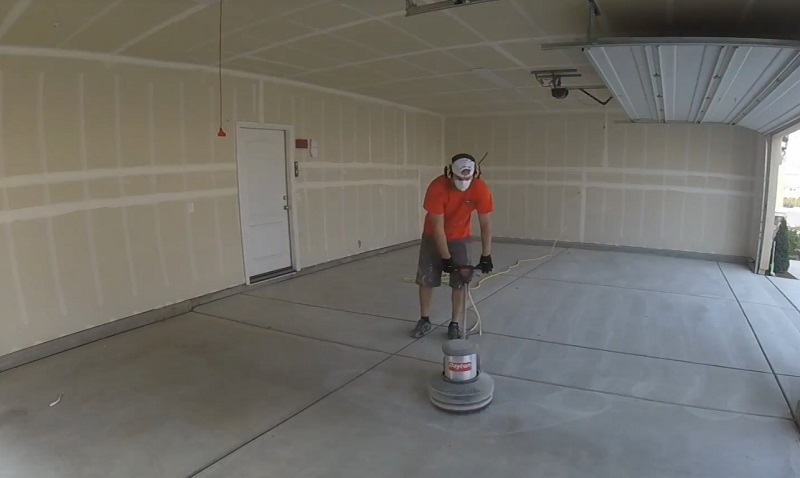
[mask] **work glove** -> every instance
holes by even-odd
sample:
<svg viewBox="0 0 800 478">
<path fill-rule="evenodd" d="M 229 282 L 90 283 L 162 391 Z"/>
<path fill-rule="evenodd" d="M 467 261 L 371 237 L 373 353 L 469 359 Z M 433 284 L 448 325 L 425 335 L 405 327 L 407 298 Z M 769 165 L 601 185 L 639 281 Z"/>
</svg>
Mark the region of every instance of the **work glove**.
<svg viewBox="0 0 800 478">
<path fill-rule="evenodd" d="M 446 259 L 442 259 L 442 270 L 444 273 L 451 274 L 456 272 L 455 266 L 451 257 Z"/>
<path fill-rule="evenodd" d="M 483 273 L 486 274 L 490 273 L 493 269 L 493 265 L 491 255 L 485 255 L 487 256 L 482 255 L 477 268 Z"/>
</svg>

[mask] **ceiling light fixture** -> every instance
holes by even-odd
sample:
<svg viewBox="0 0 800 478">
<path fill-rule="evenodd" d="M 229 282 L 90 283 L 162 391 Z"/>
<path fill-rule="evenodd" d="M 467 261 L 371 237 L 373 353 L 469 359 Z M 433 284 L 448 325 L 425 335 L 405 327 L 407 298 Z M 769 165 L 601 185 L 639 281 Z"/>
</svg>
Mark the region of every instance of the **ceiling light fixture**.
<svg viewBox="0 0 800 478">
<path fill-rule="evenodd" d="M 456 7 L 492 2 L 498 0 L 445 0 L 428 4 L 418 5 L 416 0 L 406 0 L 406 16 L 410 16 L 448 9 Z"/>
</svg>

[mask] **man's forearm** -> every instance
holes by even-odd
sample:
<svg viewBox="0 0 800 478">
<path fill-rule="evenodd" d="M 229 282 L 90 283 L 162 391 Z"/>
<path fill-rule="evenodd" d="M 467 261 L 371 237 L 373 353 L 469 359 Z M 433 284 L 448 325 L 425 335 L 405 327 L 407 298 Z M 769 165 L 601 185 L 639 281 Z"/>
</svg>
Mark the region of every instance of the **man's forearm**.
<svg viewBox="0 0 800 478">
<path fill-rule="evenodd" d="M 451 257 L 450 254 L 445 233 L 443 228 L 438 228 L 434 230 L 434 237 L 440 256 L 444 259 L 448 259 Z"/>
<path fill-rule="evenodd" d="M 492 238 L 491 231 L 491 227 L 489 221 L 486 222 L 481 228 L 482 255 L 487 256 L 491 255 Z"/>
</svg>

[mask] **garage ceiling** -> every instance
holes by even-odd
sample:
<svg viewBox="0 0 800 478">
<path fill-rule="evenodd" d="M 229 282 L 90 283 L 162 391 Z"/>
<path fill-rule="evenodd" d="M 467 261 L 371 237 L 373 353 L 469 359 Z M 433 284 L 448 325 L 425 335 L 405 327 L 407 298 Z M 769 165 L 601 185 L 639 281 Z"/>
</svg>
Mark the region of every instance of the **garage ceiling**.
<svg viewBox="0 0 800 478">
<path fill-rule="evenodd" d="M 544 51 L 541 44 L 585 40 L 588 23 L 587 0 L 502 0 L 405 17 L 405 0 L 225 0 L 223 20 L 223 61 L 226 68 L 299 81 L 344 90 L 419 107 L 447 115 L 491 114 L 513 112 L 598 111 L 603 107 L 575 91 L 565 100 L 556 100 L 528 74 L 533 69 L 576 68 L 584 77 L 564 79 L 564 85 L 603 84 L 585 55 L 578 50 Z M 215 65 L 217 60 L 218 4 L 213 0 L 9 0 L 0 3 L 0 45 L 91 51 L 167 61 Z M 795 0 L 597 0 L 603 12 L 602 26 L 612 33 L 637 34 L 679 27 L 703 18 L 707 27 L 768 25 L 772 31 L 782 31 L 781 23 L 800 16 L 800 3 Z M 474 69 L 490 70 L 491 74 L 475 74 Z M 608 91 L 593 92 L 605 100 Z M 607 108 L 619 108 L 615 100 Z M 421 5 L 432 0 L 417 0 Z"/>
</svg>

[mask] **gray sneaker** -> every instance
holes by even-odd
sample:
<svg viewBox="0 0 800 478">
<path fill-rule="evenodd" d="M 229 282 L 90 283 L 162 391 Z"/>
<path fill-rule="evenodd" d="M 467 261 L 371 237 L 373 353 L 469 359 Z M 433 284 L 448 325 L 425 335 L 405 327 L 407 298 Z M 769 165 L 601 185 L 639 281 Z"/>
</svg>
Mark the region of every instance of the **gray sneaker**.
<svg viewBox="0 0 800 478">
<path fill-rule="evenodd" d="M 412 332 L 411 336 L 414 338 L 421 338 L 432 330 L 432 326 L 428 318 L 421 318 L 417 323 L 415 327 Z"/>
<path fill-rule="evenodd" d="M 456 322 L 450 322 L 450 323 L 448 327 L 448 338 L 451 340 L 462 338 L 461 335 L 459 328 L 459 324 Z"/>
</svg>

